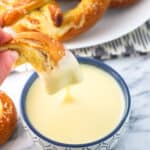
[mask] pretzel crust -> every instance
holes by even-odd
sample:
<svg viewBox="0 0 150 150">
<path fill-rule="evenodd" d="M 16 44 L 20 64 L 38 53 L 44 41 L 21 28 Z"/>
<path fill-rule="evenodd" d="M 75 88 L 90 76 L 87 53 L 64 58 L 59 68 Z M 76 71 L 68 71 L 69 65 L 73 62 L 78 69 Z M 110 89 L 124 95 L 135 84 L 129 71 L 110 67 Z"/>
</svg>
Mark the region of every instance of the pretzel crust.
<svg viewBox="0 0 150 150">
<path fill-rule="evenodd" d="M 5 7 L 5 12 L 3 14 L 3 26 L 6 26 L 11 25 L 21 18 L 22 17 L 29 13 L 29 12 L 42 6 L 46 4 L 49 0 L 19 0 L 21 1 L 17 0 L 12 0 L 12 2 L 11 2 L 7 0 L 2 0 L 2 2 L 1 2 Z"/>
<path fill-rule="evenodd" d="M 64 17 L 64 21 L 62 25 L 63 26 L 68 26 L 66 25 L 70 22 L 72 22 L 73 26 L 65 33 L 61 36 L 58 37 L 58 39 L 62 41 L 66 41 L 72 39 L 77 36 L 86 31 L 91 27 L 103 16 L 109 5 L 110 1 L 108 0 L 89 0 L 88 3 L 85 1 L 81 2 L 75 9 L 71 10 L 67 13 L 66 13 Z"/>
<path fill-rule="evenodd" d="M 138 1 L 139 0 L 111 0 L 111 1 L 110 7 L 113 8 L 117 8 L 126 7 L 132 5 Z"/>
<path fill-rule="evenodd" d="M 17 114 L 15 106 L 13 102 L 4 92 L 0 91 L 0 99 L 1 107 L 2 107 L 0 111 L 1 111 L 0 114 L 0 145 L 6 143 L 11 136 L 14 131 L 16 127 L 17 119 Z"/>
</svg>

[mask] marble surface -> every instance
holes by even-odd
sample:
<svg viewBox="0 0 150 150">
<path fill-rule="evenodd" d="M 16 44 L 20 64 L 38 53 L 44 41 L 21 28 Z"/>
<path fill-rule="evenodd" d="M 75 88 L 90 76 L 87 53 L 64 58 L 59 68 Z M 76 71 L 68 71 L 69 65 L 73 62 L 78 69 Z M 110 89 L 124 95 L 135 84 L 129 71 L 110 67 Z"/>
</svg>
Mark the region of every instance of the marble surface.
<svg viewBox="0 0 150 150">
<path fill-rule="evenodd" d="M 108 64 L 118 71 L 122 76 L 126 82 L 129 87 L 131 95 L 132 101 L 132 111 L 130 120 L 129 127 L 125 135 L 121 138 L 120 143 L 116 146 L 115 150 L 145 150 L 150 149 L 150 56 L 146 55 L 148 56 L 143 56 L 131 58 L 122 58 L 114 60 L 109 61 L 105 62 Z M 29 73 L 25 73 L 13 74 L 9 76 L 1 87 L 1 89 L 5 90 L 12 98 L 14 100 L 18 110 L 18 114 L 20 114 L 19 105 L 19 99 L 22 88 L 26 80 L 31 74 L 33 72 L 27 72 Z M 0 150 L 37 150 L 35 146 L 33 145 L 32 141 L 26 134 L 24 130 L 20 121 L 19 119 L 17 129 L 14 135 L 6 145 L 0 146 Z"/>
</svg>

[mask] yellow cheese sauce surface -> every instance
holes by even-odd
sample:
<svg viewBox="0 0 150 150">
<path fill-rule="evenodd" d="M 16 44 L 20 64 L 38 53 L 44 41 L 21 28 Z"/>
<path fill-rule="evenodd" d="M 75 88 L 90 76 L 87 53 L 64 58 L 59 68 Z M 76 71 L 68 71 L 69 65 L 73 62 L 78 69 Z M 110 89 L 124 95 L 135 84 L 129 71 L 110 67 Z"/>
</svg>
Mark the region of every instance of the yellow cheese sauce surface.
<svg viewBox="0 0 150 150">
<path fill-rule="evenodd" d="M 29 91 L 27 96 L 26 109 L 29 119 L 33 126 L 43 135 L 53 140 L 64 143 L 71 144 L 81 144 L 94 141 L 99 139 L 109 134 L 118 124 L 123 114 L 124 110 L 124 96 L 117 82 L 108 74 L 102 70 L 96 68 L 88 65 L 80 65 L 83 75 L 83 81 L 80 83 L 66 88 L 60 91 L 53 95 L 49 95 L 46 91 L 44 86 L 41 80 L 37 79 L 31 87 Z"/>
</svg>

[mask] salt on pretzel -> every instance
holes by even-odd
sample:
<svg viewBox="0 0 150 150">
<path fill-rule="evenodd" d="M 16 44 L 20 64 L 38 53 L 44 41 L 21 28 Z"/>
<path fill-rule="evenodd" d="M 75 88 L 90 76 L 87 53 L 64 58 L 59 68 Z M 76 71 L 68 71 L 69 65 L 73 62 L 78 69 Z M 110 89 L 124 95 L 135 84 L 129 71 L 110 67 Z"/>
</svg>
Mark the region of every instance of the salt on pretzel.
<svg viewBox="0 0 150 150">
<path fill-rule="evenodd" d="M 18 17 L 18 21 L 13 26 L 11 23 L 7 23 L 7 19 L 4 18 L 9 18 L 9 14 L 13 19 L 14 13 L 15 13 L 17 9 L 21 8 L 22 6 L 17 7 L 13 7 L 9 12 L 6 10 L 3 16 L 3 24 L 4 26 L 8 25 L 12 25 L 13 30 L 17 32 L 30 31 L 36 31 L 48 34 L 49 35 L 53 38 L 58 39 L 63 41 L 71 39 L 86 31 L 98 21 L 103 15 L 109 6 L 110 0 L 81 0 L 77 6 L 77 7 L 68 11 L 64 13 L 62 12 L 58 3 L 56 0 L 47 0 L 45 6 L 45 0 L 41 5 L 41 6 L 38 5 L 33 7 L 33 5 L 30 10 L 24 9 L 28 11 L 27 12 L 19 14 L 21 16 L 15 17 L 14 21 L 16 21 Z M 31 0 L 26 0 L 28 5 L 29 4 Z M 12 19 L 10 19 L 10 22 L 14 23 Z M 21 19 L 19 18 L 24 17 Z M 37 8 L 39 9 L 34 9 Z"/>
<path fill-rule="evenodd" d="M 0 51 L 7 50 L 17 51 L 19 55 L 19 60 L 18 58 L 17 64 L 21 64 L 27 62 L 31 64 L 35 69 L 39 75 L 43 80 L 46 86 L 47 90 L 50 94 L 53 93 L 66 86 L 80 81 L 80 79 L 81 79 L 79 66 L 76 60 L 72 54 L 64 49 L 64 46 L 58 41 L 51 38 L 47 35 L 37 32 L 24 32 L 20 33 L 17 33 L 13 39 L 13 40 L 6 44 L 0 46 Z"/>
<path fill-rule="evenodd" d="M 132 5 L 138 1 L 139 0 L 111 0 L 110 7 L 114 8 L 118 8 L 125 7 Z"/>
</svg>

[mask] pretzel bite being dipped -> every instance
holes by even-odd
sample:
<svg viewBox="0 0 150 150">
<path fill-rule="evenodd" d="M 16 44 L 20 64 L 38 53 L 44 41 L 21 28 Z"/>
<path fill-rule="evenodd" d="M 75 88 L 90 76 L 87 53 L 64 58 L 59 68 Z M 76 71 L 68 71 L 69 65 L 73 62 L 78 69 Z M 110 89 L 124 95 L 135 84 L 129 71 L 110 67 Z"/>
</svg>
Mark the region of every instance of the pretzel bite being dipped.
<svg viewBox="0 0 150 150">
<path fill-rule="evenodd" d="M 0 145 L 6 143 L 12 135 L 16 127 L 17 119 L 17 115 L 15 106 L 11 99 L 7 96 L 4 92 L 0 91 Z"/>
<path fill-rule="evenodd" d="M 17 51 L 19 55 L 19 60 L 18 58 L 17 64 L 21 64 L 27 62 L 29 62 L 35 69 L 41 78 L 42 79 L 43 79 L 49 93 L 54 93 L 60 89 L 68 85 L 73 84 L 80 81 L 81 80 L 81 76 L 80 69 L 78 63 L 75 58 L 71 53 L 71 52 L 65 50 L 63 45 L 58 41 L 55 40 L 44 34 L 37 32 L 21 32 L 23 33 L 18 33 L 15 35 L 13 40 L 8 43 L 4 45 L 0 46 L 0 50 L 12 50 Z"/>
</svg>

